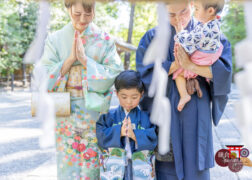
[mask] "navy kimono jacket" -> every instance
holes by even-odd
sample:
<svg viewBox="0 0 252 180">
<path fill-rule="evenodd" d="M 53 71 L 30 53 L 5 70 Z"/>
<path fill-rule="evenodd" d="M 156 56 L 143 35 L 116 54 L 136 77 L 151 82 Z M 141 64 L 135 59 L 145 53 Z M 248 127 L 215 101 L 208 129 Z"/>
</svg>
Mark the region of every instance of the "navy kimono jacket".
<svg viewBox="0 0 252 180">
<path fill-rule="evenodd" d="M 196 94 L 192 95 L 190 101 L 185 106 L 182 112 L 177 111 L 177 107 L 180 97 L 175 82 L 172 78 L 172 75 L 169 76 L 167 91 L 167 97 L 169 98 L 171 105 L 171 139 L 173 147 L 176 173 L 179 179 L 183 179 L 186 174 L 191 177 L 189 174 L 194 171 L 204 170 L 214 166 L 214 157 L 212 137 L 212 120 L 215 125 L 217 125 L 222 115 L 228 99 L 228 93 L 230 93 L 232 69 L 232 58 L 230 42 L 222 35 L 221 42 L 224 48 L 221 57 L 211 66 L 213 77 L 210 82 L 210 86 L 206 81 L 205 78 L 198 76 L 197 78 L 203 93 L 203 98 L 198 98 Z M 153 99 L 149 98 L 147 94 L 152 78 L 153 69 L 154 65 L 153 64 L 146 66 L 143 65 L 143 58 L 148 47 L 155 35 L 155 29 L 151 29 L 143 36 L 139 44 L 136 55 L 136 67 L 140 74 L 145 87 L 145 94 L 141 104 L 142 109 L 150 112 Z M 163 62 L 163 66 L 168 74 L 171 64 L 175 59 L 173 54 L 175 29 L 171 26 L 171 38 L 169 46 L 167 59 Z M 196 21 L 193 18 L 189 23 L 186 29 L 190 31 L 196 25 Z"/>
<path fill-rule="evenodd" d="M 125 137 L 121 137 L 121 132 L 122 122 L 125 118 L 125 113 L 123 108 L 120 105 L 118 108 L 112 109 L 106 114 L 101 115 L 96 125 L 96 133 L 98 141 L 98 145 L 103 148 L 106 149 L 113 147 L 116 148 L 125 148 Z M 155 126 L 150 123 L 149 117 L 147 113 L 142 111 L 137 107 L 130 111 L 128 115 L 131 119 L 131 123 L 135 129 L 133 130 L 135 134 L 137 142 L 137 147 L 135 144 L 134 140 L 130 139 L 131 149 L 132 153 L 139 151 L 146 150 L 154 150 L 157 144 L 157 137 L 155 131 Z"/>
</svg>

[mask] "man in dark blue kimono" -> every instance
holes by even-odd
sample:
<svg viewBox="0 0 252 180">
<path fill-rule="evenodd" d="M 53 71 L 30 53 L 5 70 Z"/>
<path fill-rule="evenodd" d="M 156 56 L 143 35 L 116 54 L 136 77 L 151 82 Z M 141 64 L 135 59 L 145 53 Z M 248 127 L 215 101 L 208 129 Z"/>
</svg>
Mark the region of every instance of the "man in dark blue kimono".
<svg viewBox="0 0 252 180">
<path fill-rule="evenodd" d="M 210 179 L 209 168 L 214 167 L 214 158 L 212 134 L 212 118 L 214 125 L 217 125 L 222 115 L 228 99 L 228 93 L 230 92 L 232 71 L 232 56 L 230 44 L 224 36 L 220 37 L 224 48 L 221 57 L 211 66 L 199 66 L 192 63 L 189 57 L 180 46 L 175 61 L 174 52 L 174 40 L 173 38 L 176 33 L 175 28 L 178 24 L 178 18 L 183 26 L 183 27 L 189 31 L 193 29 L 197 22 L 191 16 L 191 4 L 183 2 L 175 2 L 167 5 L 170 18 L 171 28 L 171 38 L 169 46 L 167 59 L 162 64 L 164 68 L 169 76 L 167 91 L 167 95 L 171 104 L 171 141 L 173 152 L 173 158 L 167 158 L 167 156 L 156 156 L 156 170 L 157 180 L 206 180 Z M 143 58 L 147 49 L 155 35 L 155 29 L 151 29 L 143 36 L 139 44 L 136 55 L 136 67 L 140 74 L 145 87 L 145 93 L 141 105 L 142 109 L 151 112 L 151 108 L 153 99 L 148 97 L 148 91 L 152 78 L 154 64 L 143 66 Z M 178 60 L 183 68 L 191 71 L 199 75 L 196 80 L 191 81 L 187 84 L 190 90 L 195 89 L 189 86 L 194 82 L 199 85 L 202 92 L 200 99 L 195 92 L 191 95 L 191 99 L 185 106 L 182 112 L 179 112 L 176 107 L 180 98 L 175 82 L 172 78 L 172 73 L 178 69 Z M 206 78 L 210 78 L 210 83 L 206 82 Z"/>
</svg>

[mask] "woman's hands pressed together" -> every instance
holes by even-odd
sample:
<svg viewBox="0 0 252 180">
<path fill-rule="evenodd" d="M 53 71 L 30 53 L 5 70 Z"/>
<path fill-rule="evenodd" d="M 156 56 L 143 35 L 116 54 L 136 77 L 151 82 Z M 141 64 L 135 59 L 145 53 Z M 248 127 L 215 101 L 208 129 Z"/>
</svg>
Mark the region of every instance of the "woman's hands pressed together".
<svg viewBox="0 0 252 180">
<path fill-rule="evenodd" d="M 75 51 L 76 49 L 76 57 L 79 62 L 85 67 L 86 67 L 87 59 L 85 54 L 85 50 L 83 45 L 82 42 L 79 31 L 76 31 L 75 34 L 76 34 L 75 36 L 76 46 Z"/>
<path fill-rule="evenodd" d="M 75 31 L 73 43 L 72 41 L 72 47 L 71 52 L 69 56 L 65 61 L 62 67 L 61 72 L 61 76 L 64 76 L 70 69 L 73 63 L 77 60 L 86 68 L 87 60 L 85 53 L 85 50 L 83 45 L 82 42 L 79 31 Z"/>
</svg>

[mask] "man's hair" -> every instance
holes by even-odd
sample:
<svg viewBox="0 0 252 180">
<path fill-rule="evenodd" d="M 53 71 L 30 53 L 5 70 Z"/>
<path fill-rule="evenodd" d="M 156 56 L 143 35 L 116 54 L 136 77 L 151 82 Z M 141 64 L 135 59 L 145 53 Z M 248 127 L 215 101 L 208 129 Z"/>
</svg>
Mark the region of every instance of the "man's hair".
<svg viewBox="0 0 252 180">
<path fill-rule="evenodd" d="M 87 13 L 89 13 L 93 12 L 93 11 L 95 7 L 95 0 L 64 0 L 65 7 L 67 8 L 71 8 L 72 6 L 73 5 L 78 2 L 82 3 L 82 5 L 84 9 Z"/>
<path fill-rule="evenodd" d="M 211 7 L 214 8 L 215 12 L 216 15 L 222 12 L 223 8 L 224 8 L 225 0 L 195 0 L 201 2 L 205 10 L 206 10 Z"/>
<path fill-rule="evenodd" d="M 116 77 L 115 82 L 115 87 L 117 92 L 118 92 L 122 89 L 132 89 L 136 88 L 141 94 L 144 90 L 144 87 L 140 77 L 140 73 L 133 70 L 127 70 L 122 72 Z"/>
</svg>

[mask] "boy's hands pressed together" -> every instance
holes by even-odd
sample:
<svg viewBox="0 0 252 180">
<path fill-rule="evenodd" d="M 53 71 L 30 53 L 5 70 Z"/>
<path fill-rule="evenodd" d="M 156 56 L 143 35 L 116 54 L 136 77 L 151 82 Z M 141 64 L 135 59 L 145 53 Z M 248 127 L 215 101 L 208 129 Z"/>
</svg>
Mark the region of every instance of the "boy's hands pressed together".
<svg viewBox="0 0 252 180">
<path fill-rule="evenodd" d="M 124 120 L 123 119 L 123 124 L 121 128 L 121 136 L 126 136 L 132 139 L 136 142 L 136 138 L 132 128 L 131 120 L 129 116 L 127 120 L 126 116 Z"/>
<path fill-rule="evenodd" d="M 130 117 L 128 117 L 127 122 L 127 136 L 134 140 L 136 143 L 136 138 L 134 132 L 132 128 L 131 120 Z"/>
<path fill-rule="evenodd" d="M 127 121 L 126 116 L 124 120 L 123 119 L 123 124 L 121 128 L 121 136 L 127 136 L 127 126 L 126 128 L 127 124 Z"/>
</svg>

